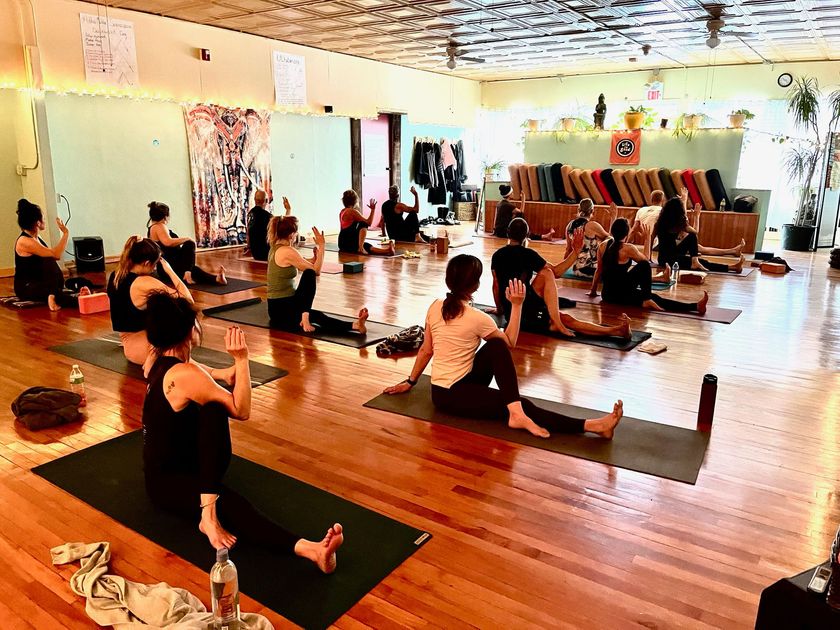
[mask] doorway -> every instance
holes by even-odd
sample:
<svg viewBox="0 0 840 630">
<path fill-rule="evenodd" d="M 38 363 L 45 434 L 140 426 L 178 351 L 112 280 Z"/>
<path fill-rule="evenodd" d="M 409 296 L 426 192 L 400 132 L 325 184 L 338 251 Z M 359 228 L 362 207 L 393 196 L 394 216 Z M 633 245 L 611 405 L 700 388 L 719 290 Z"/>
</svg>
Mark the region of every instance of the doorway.
<svg viewBox="0 0 840 630">
<path fill-rule="evenodd" d="M 369 200 L 376 199 L 377 205 L 371 225 L 372 228 L 380 228 L 384 235 L 384 228 L 381 218 L 381 206 L 388 198 L 388 188 L 392 185 L 400 186 L 401 150 L 401 114 L 384 113 L 373 119 L 351 119 L 352 180 L 354 189 L 359 192 L 359 203 L 361 212 L 367 216 Z"/>
</svg>

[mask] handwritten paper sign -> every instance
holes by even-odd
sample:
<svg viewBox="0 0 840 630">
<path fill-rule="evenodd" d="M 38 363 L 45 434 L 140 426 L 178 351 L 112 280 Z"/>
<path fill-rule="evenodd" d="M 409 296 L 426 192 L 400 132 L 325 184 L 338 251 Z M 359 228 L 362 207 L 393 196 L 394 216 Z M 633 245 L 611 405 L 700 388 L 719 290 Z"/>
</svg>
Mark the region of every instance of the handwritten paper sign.
<svg viewBox="0 0 840 630">
<path fill-rule="evenodd" d="M 307 101 L 306 96 L 306 82 L 305 57 L 274 51 L 273 56 L 273 68 L 275 88 L 275 101 L 277 105 L 292 106 L 305 106 Z"/>
<path fill-rule="evenodd" d="M 80 22 L 86 79 L 88 83 L 115 85 L 125 87 L 138 87 L 139 83 L 134 26 L 133 22 L 80 13 Z"/>
</svg>

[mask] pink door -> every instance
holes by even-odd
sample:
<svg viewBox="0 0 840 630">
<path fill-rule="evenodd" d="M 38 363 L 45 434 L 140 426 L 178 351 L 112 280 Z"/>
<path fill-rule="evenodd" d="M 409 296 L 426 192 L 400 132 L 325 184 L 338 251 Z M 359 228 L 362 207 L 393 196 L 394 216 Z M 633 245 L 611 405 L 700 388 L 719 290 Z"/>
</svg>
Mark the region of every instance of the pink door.
<svg viewBox="0 0 840 630">
<path fill-rule="evenodd" d="M 362 213 L 367 215 L 369 200 L 374 197 L 377 201 L 377 208 L 372 224 L 373 229 L 379 227 L 381 214 L 380 210 L 383 203 L 388 200 L 388 190 L 390 183 L 389 165 L 390 161 L 389 118 L 386 114 L 382 114 L 375 120 L 361 119 L 362 171 L 362 186 L 360 204 Z"/>
</svg>

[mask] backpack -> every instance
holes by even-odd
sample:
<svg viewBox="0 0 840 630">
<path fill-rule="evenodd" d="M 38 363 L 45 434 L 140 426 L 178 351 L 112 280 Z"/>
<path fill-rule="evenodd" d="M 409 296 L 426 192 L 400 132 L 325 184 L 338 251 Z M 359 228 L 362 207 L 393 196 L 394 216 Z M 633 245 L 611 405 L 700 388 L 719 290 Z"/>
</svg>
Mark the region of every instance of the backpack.
<svg viewBox="0 0 840 630">
<path fill-rule="evenodd" d="M 748 213 L 753 212 L 759 200 L 755 196 L 749 195 L 739 195 L 735 197 L 733 204 L 733 212 Z"/>
<path fill-rule="evenodd" d="M 376 346 L 376 355 L 382 357 L 387 357 L 394 354 L 412 352 L 418 350 L 424 341 L 424 328 L 418 325 L 407 328 L 397 333 L 388 337 Z"/>
<path fill-rule="evenodd" d="M 81 395 L 65 390 L 38 386 L 25 389 L 12 403 L 11 408 L 17 419 L 25 425 L 29 430 L 39 430 L 77 421 L 81 419 L 81 414 L 78 409 L 81 399 Z"/>
</svg>

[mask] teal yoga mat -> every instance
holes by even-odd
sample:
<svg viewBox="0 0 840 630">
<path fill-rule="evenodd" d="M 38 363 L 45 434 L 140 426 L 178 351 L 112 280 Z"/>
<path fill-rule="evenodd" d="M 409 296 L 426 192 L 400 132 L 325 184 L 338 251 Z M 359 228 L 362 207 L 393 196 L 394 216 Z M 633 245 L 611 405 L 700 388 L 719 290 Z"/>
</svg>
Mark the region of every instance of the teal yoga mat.
<svg viewBox="0 0 840 630">
<path fill-rule="evenodd" d="M 306 628 L 326 628 L 338 619 L 428 540 L 429 534 L 276 471 L 234 455 L 225 478 L 225 484 L 240 493 L 281 526 L 306 538 L 320 540 L 330 525 L 337 521 L 344 527 L 345 541 L 338 554 L 338 569 L 333 575 L 324 575 L 311 563 L 292 554 L 258 547 L 240 539 L 231 551 L 231 558 L 238 568 L 240 590 L 291 621 Z M 34 468 L 33 472 L 178 556 L 209 572 L 216 554 L 195 523 L 161 511 L 148 500 L 145 490 L 142 466 L 142 434 L 137 431 L 101 443 Z"/>
</svg>

